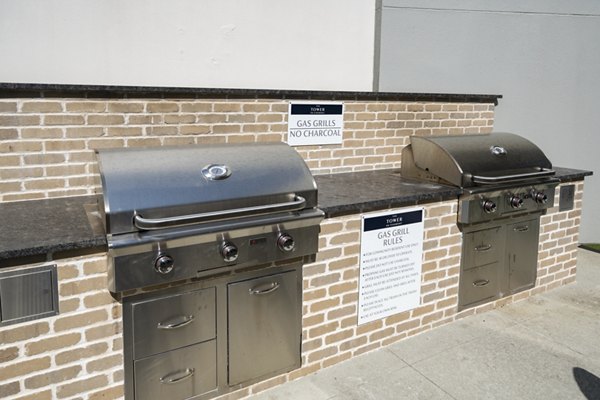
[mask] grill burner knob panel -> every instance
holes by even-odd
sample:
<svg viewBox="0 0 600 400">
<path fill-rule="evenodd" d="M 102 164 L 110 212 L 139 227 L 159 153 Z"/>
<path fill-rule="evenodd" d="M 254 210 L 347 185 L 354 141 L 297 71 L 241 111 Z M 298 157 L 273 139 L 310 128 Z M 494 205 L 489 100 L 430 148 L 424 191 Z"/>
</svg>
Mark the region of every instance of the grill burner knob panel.
<svg viewBox="0 0 600 400">
<path fill-rule="evenodd" d="M 280 235 L 279 236 L 277 240 L 277 245 L 280 250 L 284 252 L 290 252 L 294 249 L 295 245 L 295 242 L 292 236 L 288 234 L 284 233 Z"/>
<path fill-rule="evenodd" d="M 482 203 L 482 207 L 485 213 L 493 213 L 497 211 L 497 206 L 495 202 L 490 200 L 484 200 Z"/>
<path fill-rule="evenodd" d="M 523 205 L 523 200 L 520 196 L 516 195 L 512 195 L 509 199 L 509 203 L 512 208 L 517 209 L 521 208 Z"/>
<path fill-rule="evenodd" d="M 543 192 L 534 192 L 532 196 L 536 203 L 541 204 L 546 204 L 548 200 L 548 199 L 547 195 Z"/>
<path fill-rule="evenodd" d="M 230 242 L 224 242 L 221 248 L 221 254 L 225 262 L 232 262 L 236 261 L 239 255 L 239 254 L 237 246 Z"/>
<path fill-rule="evenodd" d="M 167 274 L 171 272 L 173 270 L 174 266 L 174 260 L 171 256 L 167 255 L 159 255 L 159 256 L 155 261 L 154 265 L 155 271 L 161 274 Z"/>
</svg>

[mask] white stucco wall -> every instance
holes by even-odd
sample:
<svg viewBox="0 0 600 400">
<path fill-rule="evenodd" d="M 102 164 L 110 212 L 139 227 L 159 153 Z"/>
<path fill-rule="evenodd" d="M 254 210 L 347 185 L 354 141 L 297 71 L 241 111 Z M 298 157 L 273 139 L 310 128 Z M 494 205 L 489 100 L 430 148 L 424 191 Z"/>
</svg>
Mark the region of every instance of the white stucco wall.
<svg viewBox="0 0 600 400">
<path fill-rule="evenodd" d="M 556 0 L 503 1 L 447 0 L 383 0 L 379 88 L 383 91 L 468 93 L 500 94 L 504 96 L 496 110 L 495 130 L 515 132 L 529 138 L 541 147 L 555 165 L 592 170 L 597 174 L 586 179 L 580 242 L 600 242 L 600 177 L 600 158 L 597 153 L 600 148 L 600 114 L 597 109 L 600 84 L 600 2 L 591 0 L 562 1 Z"/>
<path fill-rule="evenodd" d="M 282 89 L 339 90 L 372 90 L 373 64 L 375 0 L 308 0 L 297 2 L 274 0 L 127 0 L 0 0 L 0 82 L 169 86 Z"/>
</svg>

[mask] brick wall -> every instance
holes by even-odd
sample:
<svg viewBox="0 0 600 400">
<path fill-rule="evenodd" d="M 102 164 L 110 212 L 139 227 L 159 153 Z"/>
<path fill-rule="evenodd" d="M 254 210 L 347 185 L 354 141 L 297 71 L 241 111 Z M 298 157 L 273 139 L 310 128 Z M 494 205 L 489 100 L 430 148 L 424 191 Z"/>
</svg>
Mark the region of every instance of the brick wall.
<svg viewBox="0 0 600 400">
<path fill-rule="evenodd" d="M 50 399 L 70 399 L 83 398 L 93 400 L 120 398 L 123 392 L 123 371 L 121 306 L 113 300 L 106 289 L 106 257 L 101 255 L 65 260 L 57 263 L 60 315 L 35 321 L 0 328 L 0 398 L 41 400 Z"/>
<path fill-rule="evenodd" d="M 179 145 L 195 143 L 232 143 L 266 141 L 286 141 L 288 100 L 262 100 L 184 99 L 180 100 L 102 99 L 89 100 L 73 98 L 55 99 L 23 98 L 19 99 L 0 99 L 0 201 L 7 201 L 92 194 L 97 190 L 97 168 L 93 151 L 98 148 Z M 296 148 L 315 174 L 400 167 L 400 151 L 407 143 L 409 135 L 455 134 L 491 132 L 495 105 L 474 103 L 394 102 L 345 101 L 345 118 L 344 141 L 342 145 L 300 147 Z"/>
<path fill-rule="evenodd" d="M 286 374 L 278 376 L 222 397 L 229 399 L 242 398 L 282 383 L 311 373 L 364 353 L 466 316 L 487 311 L 575 281 L 577 243 L 582 201 L 583 181 L 576 184 L 575 208 L 569 211 L 558 212 L 558 193 L 554 205 L 542 219 L 537 280 L 534 288 L 502 299 L 457 313 L 461 242 L 462 235 L 456 226 L 457 200 L 425 205 L 424 246 L 421 288 L 421 305 L 414 309 L 357 327 L 358 273 L 360 242 L 360 214 L 329 219 L 323 221 L 317 262 L 304 266 L 303 330 L 302 368 Z M 104 255 L 58 261 L 60 316 L 0 328 L 0 398 L 29 399 L 121 399 L 123 375 L 121 306 L 111 298 L 106 290 L 106 259 Z"/>
</svg>

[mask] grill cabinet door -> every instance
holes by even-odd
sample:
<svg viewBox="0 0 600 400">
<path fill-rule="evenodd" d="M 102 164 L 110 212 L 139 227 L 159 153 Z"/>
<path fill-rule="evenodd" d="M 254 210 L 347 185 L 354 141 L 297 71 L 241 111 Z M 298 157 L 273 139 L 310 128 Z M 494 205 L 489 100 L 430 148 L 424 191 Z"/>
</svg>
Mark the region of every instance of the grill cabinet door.
<svg viewBox="0 0 600 400">
<path fill-rule="evenodd" d="M 539 238 L 539 219 L 535 219 L 507 225 L 507 253 L 509 272 L 509 290 L 512 293 L 532 287 L 535 283 L 537 272 L 538 246 Z"/>
<path fill-rule="evenodd" d="M 285 372 L 300 366 L 301 329 L 301 310 L 300 306 L 298 272 L 294 270 L 283 273 L 234 283 L 228 285 L 228 339 L 229 385 L 235 385 L 278 372 Z"/>
</svg>

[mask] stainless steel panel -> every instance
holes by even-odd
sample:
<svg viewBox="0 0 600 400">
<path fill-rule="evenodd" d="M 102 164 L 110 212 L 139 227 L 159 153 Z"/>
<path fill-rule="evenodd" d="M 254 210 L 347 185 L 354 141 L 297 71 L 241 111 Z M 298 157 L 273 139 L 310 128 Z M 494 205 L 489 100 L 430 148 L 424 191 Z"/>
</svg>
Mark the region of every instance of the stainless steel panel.
<svg viewBox="0 0 600 400">
<path fill-rule="evenodd" d="M 534 286 L 537 273 L 538 245 L 539 241 L 539 218 L 507 225 L 507 253 L 509 273 L 509 289 L 511 294 Z"/>
<path fill-rule="evenodd" d="M 301 280 L 295 270 L 280 274 L 234 283 L 228 285 L 228 305 L 229 309 L 228 320 L 228 335 L 229 385 L 235 385 L 255 379 L 290 370 L 300 365 L 301 327 Z"/>
<path fill-rule="evenodd" d="M 559 204 L 559 212 L 572 210 L 574 207 L 575 185 L 567 185 L 560 187 Z"/>
<path fill-rule="evenodd" d="M 167 234 L 146 236 L 156 241 L 139 246 L 119 245 L 116 249 L 109 244 L 109 281 L 109 290 L 116 292 L 153 285 L 177 281 L 190 278 L 206 276 L 241 267 L 260 264 L 313 254 L 318 251 L 318 243 L 319 225 L 299 227 L 293 221 L 270 226 L 261 225 L 250 228 L 195 236 L 170 238 Z M 159 253 L 171 255 L 175 262 L 173 270 L 167 274 L 160 274 L 154 270 L 154 262 Z M 238 246 L 238 259 L 234 262 L 225 262 L 220 252 L 220 246 L 226 240 Z M 278 249 L 276 242 L 280 232 L 286 232 L 296 239 L 294 250 L 290 252 L 284 252 Z M 315 221 L 320 221 L 323 214 L 319 213 Z M 127 254 L 136 250 L 143 251 L 138 254 Z M 123 252 L 128 255 L 117 255 Z"/>
<path fill-rule="evenodd" d="M 217 386 L 216 371 L 216 339 L 192 346 L 186 347 L 163 354 L 135 361 L 134 371 L 135 377 L 135 400 L 182 400 L 214 390 Z"/>
<path fill-rule="evenodd" d="M 107 234 L 119 234 L 138 230 L 133 224 L 135 214 L 150 219 L 159 219 L 217 211 L 289 202 L 295 195 L 305 198 L 307 208 L 317 207 L 317 193 L 315 181 L 304 161 L 294 149 L 283 143 L 258 143 L 238 145 L 207 145 L 197 146 L 99 150 L 98 154 L 103 190 Z M 231 174 L 223 179 L 211 179 L 201 171 L 210 164 L 220 164 L 228 167 Z"/>
<path fill-rule="evenodd" d="M 0 326 L 8 325 L 53 316 L 59 313 L 57 272 L 55 264 L 41 267 L 4 271 L 0 272 Z"/>
<path fill-rule="evenodd" d="M 470 269 L 461 273 L 459 293 L 459 307 L 463 308 L 494 299 L 499 295 L 499 277 L 502 271 L 498 271 L 503 267 L 498 263 L 493 263 L 481 267 Z"/>
<path fill-rule="evenodd" d="M 504 226 L 499 226 L 492 228 L 464 234 L 463 244 L 464 248 L 464 253 L 463 270 L 467 270 L 473 268 L 500 261 L 500 258 L 503 257 L 505 232 Z"/>
<path fill-rule="evenodd" d="M 216 334 L 215 309 L 215 288 L 209 288 L 140 302 L 133 305 L 133 312 L 134 358 L 138 359 L 214 338 Z"/>
<path fill-rule="evenodd" d="M 520 136 L 509 133 L 491 133 L 493 134 L 446 136 L 411 136 L 411 143 L 414 162 L 417 167 L 454 185 L 462 187 L 467 187 L 475 185 L 473 178 L 479 183 L 499 183 L 513 180 L 514 181 L 552 175 L 552 165 L 541 150 L 535 144 Z"/>
</svg>

